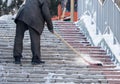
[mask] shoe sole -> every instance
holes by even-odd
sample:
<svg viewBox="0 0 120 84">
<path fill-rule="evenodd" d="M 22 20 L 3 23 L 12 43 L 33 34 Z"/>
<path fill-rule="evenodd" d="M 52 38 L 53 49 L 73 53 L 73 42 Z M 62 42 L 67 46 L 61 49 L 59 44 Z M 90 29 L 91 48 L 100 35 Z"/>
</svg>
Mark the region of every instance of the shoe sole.
<svg viewBox="0 0 120 84">
<path fill-rule="evenodd" d="M 31 62 L 32 66 L 33 65 L 45 64 L 45 62 L 35 63 L 37 62 Z"/>
</svg>

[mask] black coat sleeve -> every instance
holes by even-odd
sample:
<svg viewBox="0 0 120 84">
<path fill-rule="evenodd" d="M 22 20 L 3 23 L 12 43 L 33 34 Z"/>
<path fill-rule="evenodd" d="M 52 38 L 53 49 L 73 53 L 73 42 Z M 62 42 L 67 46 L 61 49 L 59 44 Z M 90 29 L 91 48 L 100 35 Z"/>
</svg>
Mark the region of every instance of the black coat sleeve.
<svg viewBox="0 0 120 84">
<path fill-rule="evenodd" d="M 41 11 L 44 19 L 45 19 L 47 26 L 50 31 L 53 31 L 53 26 L 50 13 L 49 7 L 46 0 L 44 0 L 41 7 Z"/>
</svg>

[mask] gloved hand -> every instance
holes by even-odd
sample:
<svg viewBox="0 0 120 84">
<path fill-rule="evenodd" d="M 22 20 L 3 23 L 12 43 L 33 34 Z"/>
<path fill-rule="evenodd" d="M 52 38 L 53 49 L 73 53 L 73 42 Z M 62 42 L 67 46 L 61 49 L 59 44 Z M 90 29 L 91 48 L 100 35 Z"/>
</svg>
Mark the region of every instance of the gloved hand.
<svg viewBox="0 0 120 84">
<path fill-rule="evenodd" d="M 54 34 L 54 30 L 50 30 L 51 33 Z"/>
</svg>

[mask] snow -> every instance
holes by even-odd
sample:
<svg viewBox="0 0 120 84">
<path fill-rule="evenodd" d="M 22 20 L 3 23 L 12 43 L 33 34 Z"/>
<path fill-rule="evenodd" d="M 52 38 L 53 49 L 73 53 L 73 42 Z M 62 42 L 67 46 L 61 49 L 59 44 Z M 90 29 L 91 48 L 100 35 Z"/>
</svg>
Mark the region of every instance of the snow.
<svg viewBox="0 0 120 84">
<path fill-rule="evenodd" d="M 110 29 L 110 34 L 104 33 L 105 34 L 101 34 L 101 33 L 98 29 L 99 33 L 100 34 L 96 34 L 96 30 L 97 26 L 96 28 L 96 23 L 92 17 L 91 19 L 91 16 L 85 13 L 86 14 L 83 14 L 79 21 L 78 21 L 74 23 L 81 29 L 81 27 L 79 23 L 80 23 L 80 21 L 83 21 L 87 30 L 88 31 L 91 38 L 95 46 L 99 46 L 97 45 L 104 39 L 107 44 L 112 52 L 115 56 L 115 58 L 119 61 L 118 65 L 120 65 L 120 45 L 116 39 L 116 43 L 115 45 L 113 41 L 114 39 L 114 35 Z"/>
<path fill-rule="evenodd" d="M 50 83 L 52 79 L 65 79 L 62 77 L 61 74 L 52 73 L 48 73 L 49 74 L 45 77 L 43 78 L 47 80 L 46 81 L 45 84 L 53 84 L 51 83 Z M 76 84 L 74 82 L 70 82 L 66 83 L 62 82 L 64 83 L 59 82 L 61 83 L 54 83 L 57 84 Z M 63 74 L 62 75 L 66 75 L 67 74 Z M 58 75 L 58 76 L 57 77 L 57 75 Z"/>
<path fill-rule="evenodd" d="M 2 0 L 3 4 L 6 0 Z"/>
<path fill-rule="evenodd" d="M 102 62 L 95 59 L 91 58 L 89 54 L 81 54 L 81 56 L 86 63 L 89 63 L 89 65 L 91 64 L 95 65 L 93 64 L 102 64 L 103 66 L 103 63 Z"/>
<path fill-rule="evenodd" d="M 8 7 L 11 5 L 13 0 L 7 0 L 7 8 Z M 6 0 L 2 0 L 3 5 L 6 1 Z"/>
<path fill-rule="evenodd" d="M 0 20 L 5 20 L 3 21 L 12 20 L 14 18 L 15 18 L 16 15 L 12 15 L 10 14 L 8 15 L 4 15 L 0 17 Z"/>
<path fill-rule="evenodd" d="M 94 21 L 95 24 L 91 24 L 91 20 L 92 21 L 94 20 L 89 16 L 85 14 L 85 16 L 84 14 L 81 18 L 82 21 L 83 19 L 83 23 L 84 22 L 87 29 L 90 35 L 93 40 L 95 46 L 96 44 L 96 47 L 101 40 L 103 38 L 101 34 L 97 35 L 96 34 L 96 24 L 95 26 L 96 23 Z"/>
<path fill-rule="evenodd" d="M 12 0 L 8 0 L 7 3 L 7 7 L 8 7 L 12 4 Z"/>
</svg>

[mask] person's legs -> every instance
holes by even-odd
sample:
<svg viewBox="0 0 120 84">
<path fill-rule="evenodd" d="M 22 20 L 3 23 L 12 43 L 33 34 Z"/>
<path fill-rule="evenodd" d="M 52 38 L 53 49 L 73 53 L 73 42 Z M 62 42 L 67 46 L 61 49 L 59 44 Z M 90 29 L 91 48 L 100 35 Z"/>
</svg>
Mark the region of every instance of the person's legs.
<svg viewBox="0 0 120 84">
<path fill-rule="evenodd" d="M 31 48 L 33 56 L 32 58 L 32 62 L 30 63 L 35 64 L 45 63 L 43 62 L 45 61 L 41 61 L 41 54 L 40 41 L 40 35 L 37 31 L 30 27 L 29 26 L 29 30 L 31 42 Z"/>
<path fill-rule="evenodd" d="M 27 26 L 24 22 L 20 21 L 18 21 L 16 27 L 16 33 L 14 41 L 14 47 L 13 52 L 13 56 L 15 60 L 15 64 L 20 64 L 21 62 L 22 55 L 23 45 L 24 32 L 27 30 Z"/>
</svg>

